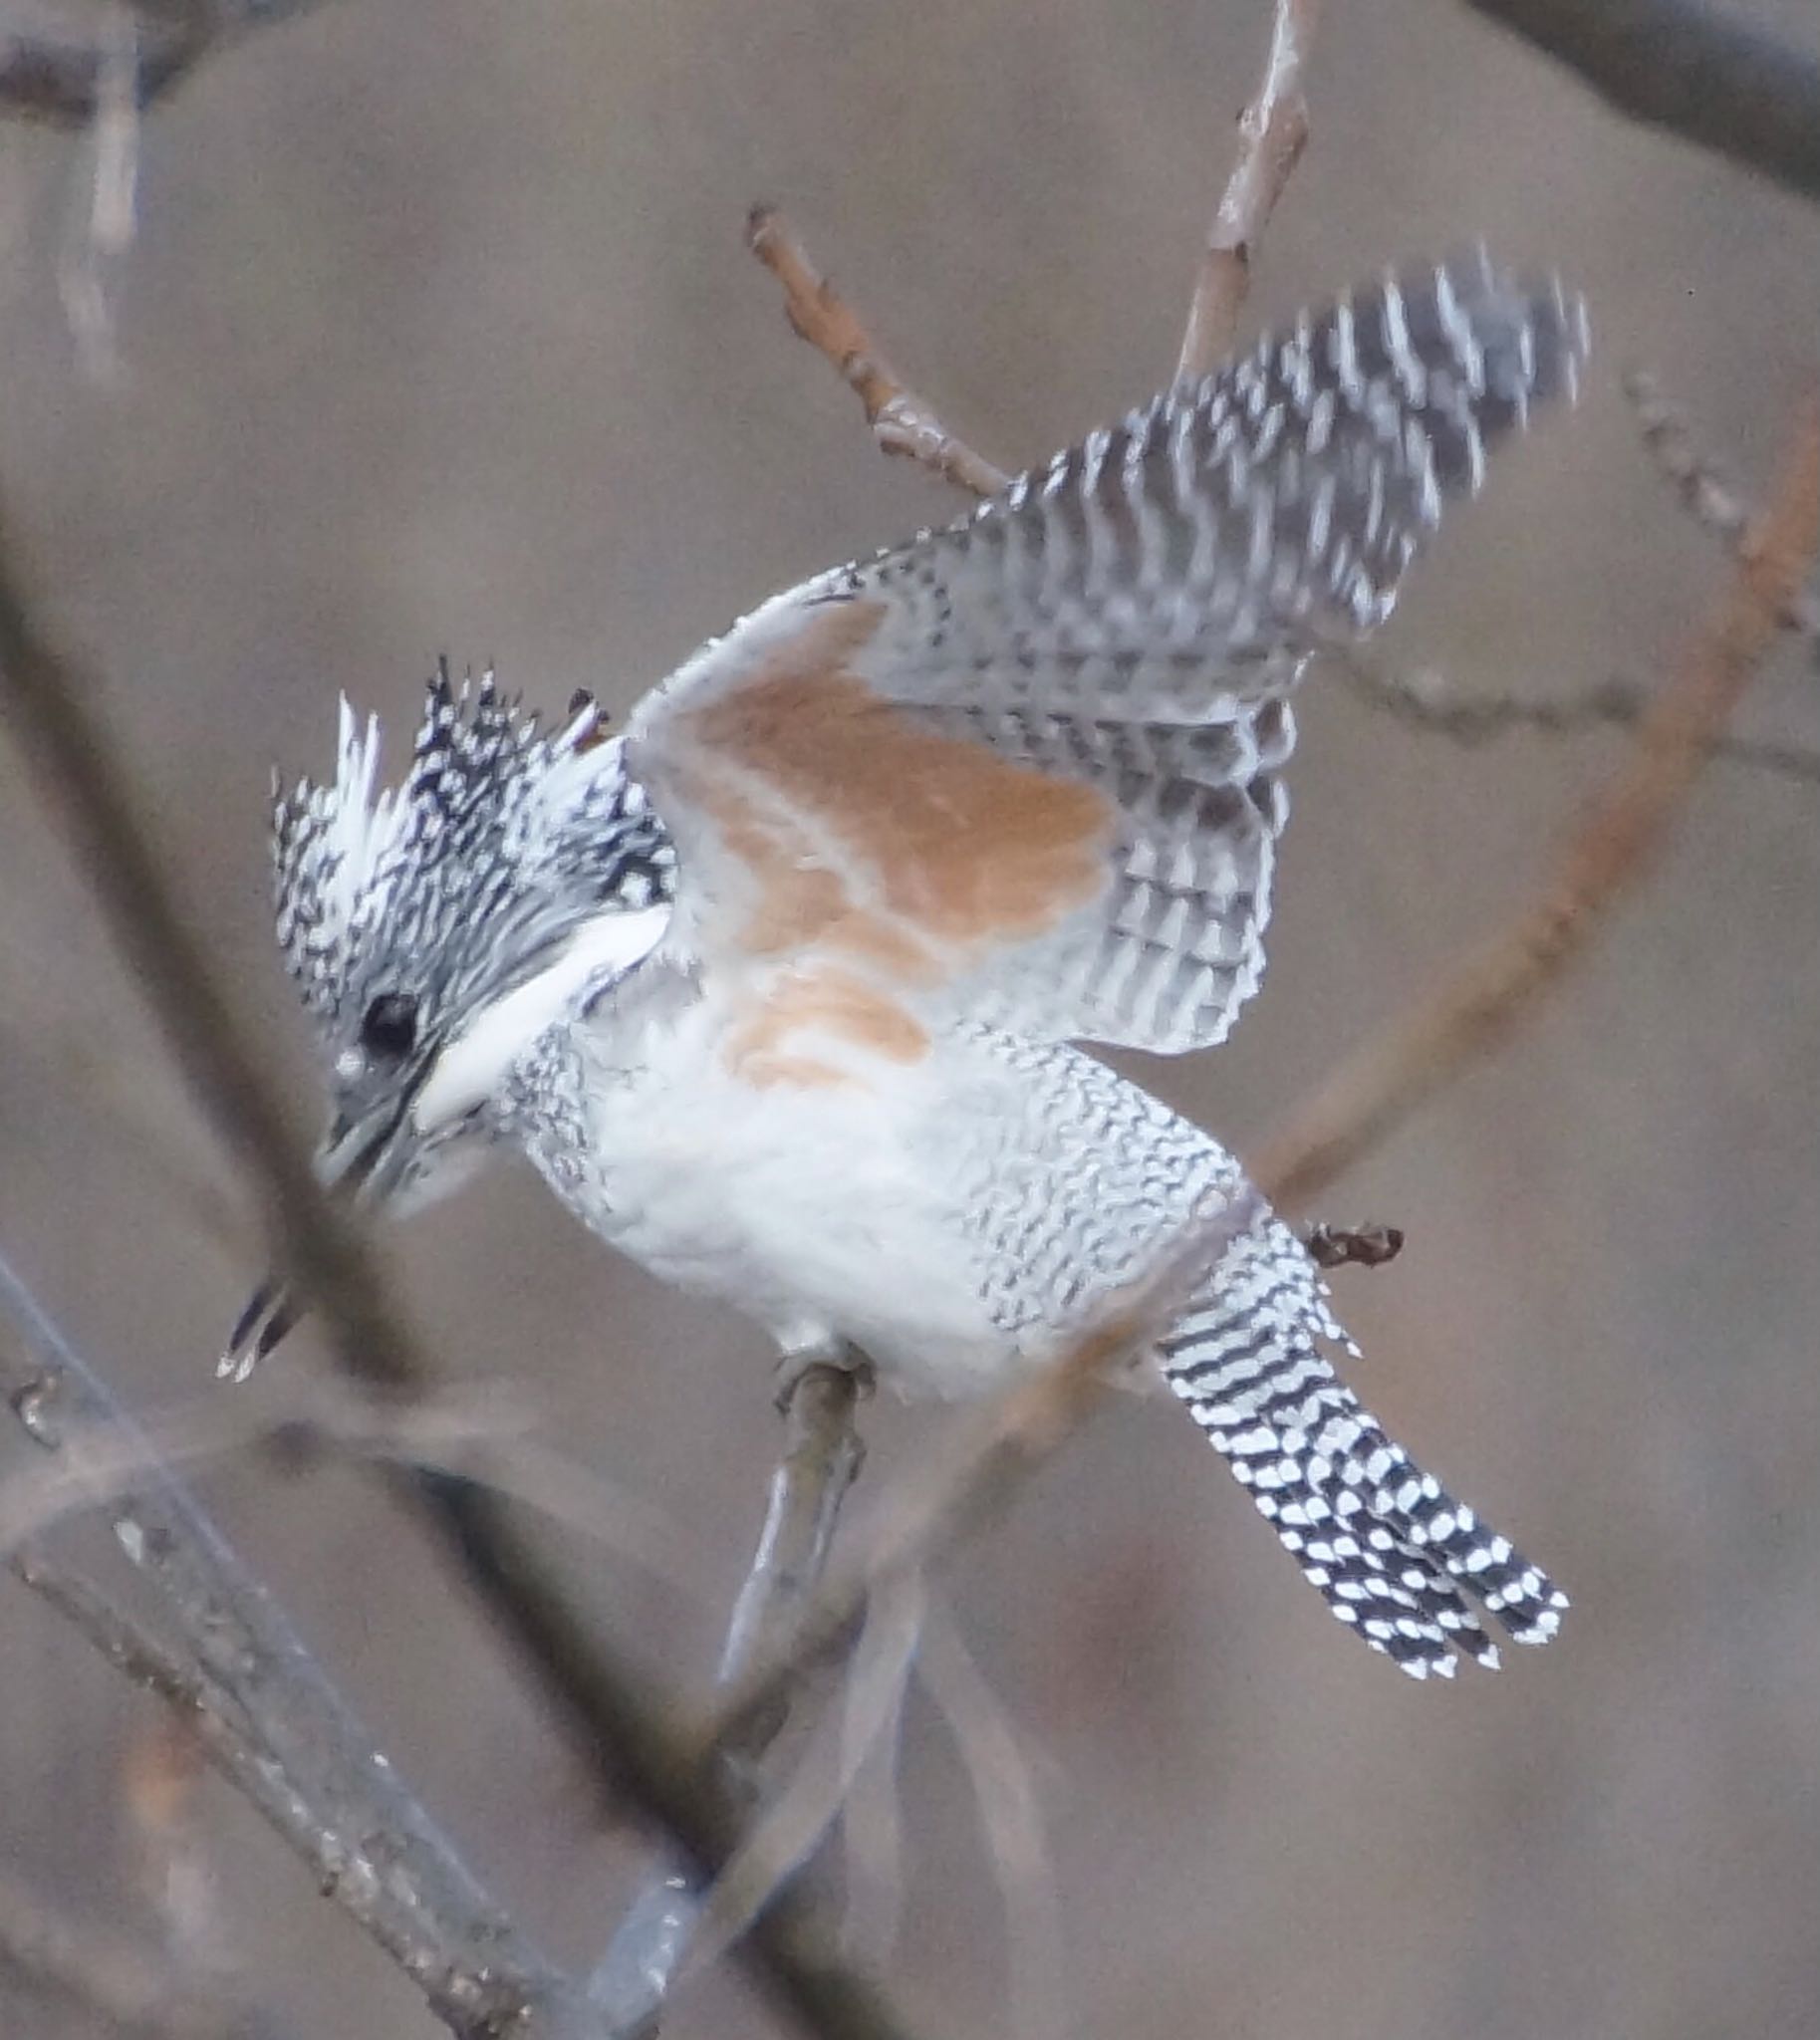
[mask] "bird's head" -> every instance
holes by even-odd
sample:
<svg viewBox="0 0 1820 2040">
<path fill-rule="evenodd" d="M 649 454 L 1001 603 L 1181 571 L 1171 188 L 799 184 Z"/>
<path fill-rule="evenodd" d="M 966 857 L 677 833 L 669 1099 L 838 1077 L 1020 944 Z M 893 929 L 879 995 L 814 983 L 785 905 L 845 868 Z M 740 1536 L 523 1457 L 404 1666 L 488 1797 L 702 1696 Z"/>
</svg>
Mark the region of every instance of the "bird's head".
<svg viewBox="0 0 1820 2040">
<path fill-rule="evenodd" d="M 325 1048 L 331 1101 L 318 1171 L 336 1193 L 393 1213 L 422 1206 L 456 1184 L 494 1132 L 493 1106 L 512 1067 L 543 1035 L 650 953 L 667 919 L 674 860 L 665 832 L 625 766 L 623 741 L 605 736 L 592 702 L 580 697 L 566 725 L 551 733 L 487 677 L 456 689 L 443 666 L 432 679 L 408 774 L 400 788 L 378 788 L 380 726 L 342 705 L 336 778 L 275 791 L 273 847 L 278 940 Z M 261 1284 L 232 1334 L 221 1371 L 244 1377 L 294 1323 L 295 1309 L 284 1281 Z"/>
</svg>

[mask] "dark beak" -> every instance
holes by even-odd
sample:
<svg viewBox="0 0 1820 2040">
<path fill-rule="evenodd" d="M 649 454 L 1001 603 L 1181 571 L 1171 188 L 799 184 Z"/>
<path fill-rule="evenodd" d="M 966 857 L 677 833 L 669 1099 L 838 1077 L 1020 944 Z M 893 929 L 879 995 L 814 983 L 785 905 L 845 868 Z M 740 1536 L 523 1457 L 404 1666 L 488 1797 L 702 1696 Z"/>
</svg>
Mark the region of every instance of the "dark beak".
<svg viewBox="0 0 1820 2040">
<path fill-rule="evenodd" d="M 248 1380 L 257 1364 L 269 1355 L 297 1322 L 301 1311 L 287 1285 L 276 1276 L 267 1277 L 256 1289 L 236 1322 L 217 1365 L 217 1376 L 239 1383 Z"/>
<path fill-rule="evenodd" d="M 383 1202 L 403 1172 L 407 1144 L 402 1135 L 411 1094 L 405 1092 L 357 1117 L 338 1113 L 316 1156 L 316 1171 L 325 1188 L 341 1198 L 369 1203 Z M 308 1307 L 285 1276 L 274 1272 L 259 1284 L 237 1320 L 217 1364 L 217 1377 L 244 1383 L 303 1316 Z"/>
</svg>

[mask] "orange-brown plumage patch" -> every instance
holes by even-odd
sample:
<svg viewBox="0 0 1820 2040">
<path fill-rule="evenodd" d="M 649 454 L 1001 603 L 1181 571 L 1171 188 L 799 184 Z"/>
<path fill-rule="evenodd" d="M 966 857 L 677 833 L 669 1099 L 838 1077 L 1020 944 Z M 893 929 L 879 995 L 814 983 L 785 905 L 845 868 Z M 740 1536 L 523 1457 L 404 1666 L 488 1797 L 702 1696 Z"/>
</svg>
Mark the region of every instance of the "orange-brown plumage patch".
<svg viewBox="0 0 1820 2040">
<path fill-rule="evenodd" d="M 747 680 L 688 714 L 687 742 L 695 757 L 688 788 L 757 882 L 757 900 L 738 938 L 752 954 L 773 955 L 813 945 L 844 954 L 908 983 L 937 980 L 994 940 L 1032 939 L 1098 897 L 1110 881 L 1107 855 L 1117 817 L 1100 792 L 995 755 L 986 747 L 919 728 L 910 713 L 877 694 L 851 667 L 881 622 L 881 605 L 852 601 L 817 613 Z M 834 870 L 830 842 L 850 868 Z M 733 784 L 713 770 L 719 763 L 733 768 Z"/>
<path fill-rule="evenodd" d="M 839 1069 L 801 1053 L 783 1054 L 781 1045 L 790 1037 L 807 1030 L 899 1063 L 914 1063 L 928 1048 L 927 1030 L 893 1000 L 858 977 L 836 968 L 825 967 L 776 979 L 757 1008 L 739 1021 L 727 1034 L 723 1055 L 729 1071 L 760 1087 L 776 1083 L 825 1084 L 847 1081 Z"/>
</svg>

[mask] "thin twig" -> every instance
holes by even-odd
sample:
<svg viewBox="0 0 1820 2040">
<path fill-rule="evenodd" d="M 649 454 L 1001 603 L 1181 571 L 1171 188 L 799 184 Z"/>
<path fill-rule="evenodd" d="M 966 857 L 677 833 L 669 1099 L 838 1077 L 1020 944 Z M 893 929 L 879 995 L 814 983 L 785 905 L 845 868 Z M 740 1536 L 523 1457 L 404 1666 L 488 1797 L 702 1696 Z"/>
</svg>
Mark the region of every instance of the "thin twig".
<svg viewBox="0 0 1820 2040">
<path fill-rule="evenodd" d="M 1715 461 L 1697 448 L 1687 413 L 1666 396 L 1653 375 L 1634 366 L 1623 373 L 1622 387 L 1635 412 L 1647 449 L 1689 513 L 1733 550 L 1745 540 L 1750 524 L 1749 507 Z M 1820 637 L 1820 601 L 1805 592 L 1796 592 L 1785 619 L 1789 627 L 1809 637 Z"/>
<path fill-rule="evenodd" d="M 918 1682 L 946 1722 L 971 1785 L 1004 1912 L 1008 2008 L 1007 2029 L 1012 2040 L 1065 2040 L 1071 2029 L 1068 1949 L 1063 1933 L 1057 1883 L 1033 1768 L 1012 1720 L 971 1654 L 952 1615 L 938 1603 L 930 1610 L 917 1661 Z"/>
<path fill-rule="evenodd" d="M 1814 199 L 1820 199 L 1820 55 L 1787 42 L 1734 10 L 1687 0 L 1464 0 L 1473 12 L 1494 21 L 1574 72 L 1618 114 L 1663 128 Z"/>
<path fill-rule="evenodd" d="M 392 1860 L 390 1829 L 353 1836 L 324 1821 L 312 1799 L 293 1784 L 284 1765 L 261 1750 L 251 1722 L 239 1702 L 209 1675 L 185 1664 L 77 1571 L 34 1551 L 13 1566 L 20 1580 L 64 1618 L 127 1679 L 162 1700 L 189 1729 L 208 1760 L 312 1871 L 319 1892 L 330 1898 L 413 1978 L 441 2020 L 458 2034 L 486 2040 L 504 2032 L 577 2036 L 585 2029 L 573 2019 L 550 2019 L 537 2007 L 537 1994 L 504 1968 L 495 1976 L 465 1956 L 452 1963 L 431 1950 L 412 1894 L 397 1888 L 403 1880 Z M 511 1951 L 501 1945 L 502 1966 Z"/>
<path fill-rule="evenodd" d="M 1537 898 L 1336 1072 L 1256 1159 L 1252 1173 L 1276 1203 L 1293 1206 L 1318 1191 L 1471 1060 L 1507 1034 L 1523 1011 L 1583 949 L 1604 913 L 1646 874 L 1664 845 L 1723 723 L 1769 649 L 1820 549 L 1820 402 L 1810 396 L 1800 407 L 1767 510 L 1749 529 L 1724 592 L 1683 657 L 1679 674 L 1651 703 L 1630 756 L 1560 851 Z"/>
<path fill-rule="evenodd" d="M 1192 295 L 1175 376 L 1177 383 L 1197 380 L 1215 370 L 1232 352 L 1239 311 L 1248 289 L 1253 251 L 1300 158 L 1310 128 L 1302 81 L 1309 48 L 1317 23 L 1320 0 L 1275 0 L 1271 42 L 1259 91 L 1240 116 L 1237 158 L 1211 223 Z"/>
<path fill-rule="evenodd" d="M 783 290 L 786 314 L 793 331 L 822 354 L 859 398 L 882 450 L 912 459 L 975 496 L 990 497 L 1004 491 L 1012 477 L 966 445 L 943 424 L 930 406 L 899 379 L 851 308 L 830 283 L 816 271 L 788 221 L 774 206 L 758 205 L 748 217 L 747 246 L 776 277 Z"/>
<path fill-rule="evenodd" d="M 0 1386 L 24 1435 L 53 1455 L 79 1451 L 71 1440 L 107 1437 L 132 1462 L 131 1499 L 115 1510 L 117 1542 L 158 1591 L 197 1662 L 175 1685 L 140 1668 L 135 1674 L 195 1719 L 211 1754 L 315 1868 L 336 1866 L 338 1902 L 420 1986 L 439 2016 L 457 2031 L 478 2033 L 564 1996 L 559 1980 L 485 1896 L 354 1716 L 269 1596 L 247 1572 L 214 1525 L 1 1257 L 0 1305 L 27 1335 L 31 1359 L 0 1342 Z M 48 1580 L 63 1581 L 67 1616 L 90 1590 L 34 1551 L 21 1560 L 20 1571 L 43 1594 Z"/>
<path fill-rule="evenodd" d="M 145 2040 L 255 2040 L 263 2024 L 258 2015 L 230 1995 L 194 1986 L 157 1952 L 110 1925 L 74 1919 L 0 1866 L 0 1968 L 12 1968 L 38 1986 L 56 1990 L 77 2005 Z"/>
<path fill-rule="evenodd" d="M 813 1747 L 782 1787 L 770 1796 L 703 1901 L 693 1961 L 703 1966 L 735 1942 L 817 1851 L 840 1816 L 858 1770 L 899 1717 L 920 1632 L 925 1600 L 920 1576 L 901 1570 L 870 1594 L 860 1634 L 845 1667 L 845 1702 L 840 1723 L 823 1720 L 819 1751 Z"/>
<path fill-rule="evenodd" d="M 1385 670 L 1359 651 L 1329 651 L 1326 665 L 1361 702 L 1416 728 L 1437 733 L 1470 748 L 1525 729 L 1548 735 L 1567 735 L 1598 727 L 1633 728 L 1651 708 L 1654 694 L 1635 680 L 1616 675 L 1581 691 L 1528 698 L 1506 693 L 1458 694 L 1442 676 L 1429 668 L 1402 674 Z M 1712 745 L 1713 758 L 1803 783 L 1820 784 L 1820 751 L 1796 744 L 1742 736 L 1726 731 Z"/>
<path fill-rule="evenodd" d="M 746 1583 L 734 1604 L 718 1672 L 723 1684 L 738 1678 L 758 1657 L 781 1647 L 821 1582 L 843 1501 L 863 1463 L 864 1449 L 854 1419 L 862 1380 L 857 1368 L 817 1362 L 799 1372 L 784 1403 L 785 1439 L 772 1480 L 766 1516 Z M 697 1927 L 701 1900 L 693 1881 L 672 1869 L 657 1872 L 630 1908 L 589 1984 L 592 1999 L 606 2010 L 613 2033 L 632 2035 L 650 2031 Z M 749 1799 L 756 1786 L 758 1764 L 785 1722 L 781 1707 L 771 1718 L 748 1721 L 743 1739 L 716 1752 L 735 1792 Z"/>
</svg>

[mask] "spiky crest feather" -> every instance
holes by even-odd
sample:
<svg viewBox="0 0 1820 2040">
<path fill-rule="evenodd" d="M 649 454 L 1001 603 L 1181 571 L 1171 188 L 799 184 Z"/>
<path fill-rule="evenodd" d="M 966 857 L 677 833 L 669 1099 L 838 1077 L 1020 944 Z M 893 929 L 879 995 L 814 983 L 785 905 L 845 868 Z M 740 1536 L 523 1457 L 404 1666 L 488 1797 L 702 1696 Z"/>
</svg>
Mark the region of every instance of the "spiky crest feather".
<svg viewBox="0 0 1820 2040">
<path fill-rule="evenodd" d="M 501 692 L 491 671 L 456 688 L 443 661 L 431 678 L 409 770 L 401 788 L 377 788 L 382 731 L 376 716 L 362 724 L 343 698 L 335 779 L 322 785 L 303 778 L 289 794 L 274 781 L 273 847 L 277 931 L 286 961 L 310 1009 L 334 1040 L 351 1035 L 372 997 L 407 974 L 427 1025 L 511 988 L 542 955 L 592 913 L 663 903 L 672 893 L 674 855 L 640 786 L 626 775 L 621 740 L 605 739 L 592 702 L 550 734 L 516 696 Z"/>
</svg>

